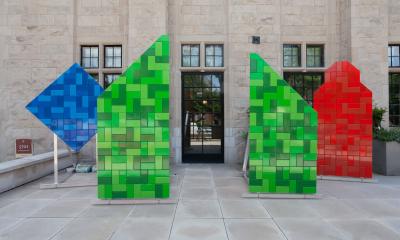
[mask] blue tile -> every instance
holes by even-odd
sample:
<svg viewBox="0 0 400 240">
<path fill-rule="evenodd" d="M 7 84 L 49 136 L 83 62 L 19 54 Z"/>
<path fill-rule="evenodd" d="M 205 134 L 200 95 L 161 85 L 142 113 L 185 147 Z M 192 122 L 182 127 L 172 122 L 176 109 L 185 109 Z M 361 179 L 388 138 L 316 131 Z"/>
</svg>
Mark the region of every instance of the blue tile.
<svg viewBox="0 0 400 240">
<path fill-rule="evenodd" d="M 71 148 L 75 151 L 79 151 L 96 133 L 97 114 L 97 99 L 104 91 L 100 85 L 86 72 L 78 64 L 74 64 L 53 82 L 25 107 L 51 130 Z"/>
</svg>

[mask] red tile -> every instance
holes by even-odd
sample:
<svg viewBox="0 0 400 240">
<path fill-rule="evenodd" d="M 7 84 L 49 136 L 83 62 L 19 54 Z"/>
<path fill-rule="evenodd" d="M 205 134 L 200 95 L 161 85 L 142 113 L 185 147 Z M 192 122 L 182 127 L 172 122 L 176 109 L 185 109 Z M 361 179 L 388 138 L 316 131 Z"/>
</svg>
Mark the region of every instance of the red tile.
<svg viewBox="0 0 400 240">
<path fill-rule="evenodd" d="M 351 63 L 345 61 L 334 63 L 325 73 L 325 83 L 315 92 L 314 99 L 314 107 L 318 113 L 318 120 L 319 124 L 318 129 L 318 175 L 328 175 L 369 178 L 372 178 L 372 92 L 360 82 L 360 71 L 354 67 Z"/>
</svg>

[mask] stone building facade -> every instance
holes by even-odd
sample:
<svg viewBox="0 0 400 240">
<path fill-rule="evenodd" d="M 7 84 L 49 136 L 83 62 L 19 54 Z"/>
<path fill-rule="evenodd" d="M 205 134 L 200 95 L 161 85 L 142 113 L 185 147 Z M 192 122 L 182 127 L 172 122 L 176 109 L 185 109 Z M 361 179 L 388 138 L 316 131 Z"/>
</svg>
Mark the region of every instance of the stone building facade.
<svg viewBox="0 0 400 240">
<path fill-rule="evenodd" d="M 103 85 L 105 80 L 119 74 L 155 40 L 162 34 L 169 34 L 171 43 L 170 126 L 171 161 L 181 163 L 185 140 L 185 118 L 182 89 L 183 76 L 188 73 L 202 75 L 217 74 L 223 78 L 221 89 L 223 98 L 221 102 L 223 123 L 216 137 L 221 140 L 222 158 L 225 163 L 239 162 L 243 158 L 244 142 L 243 133 L 247 131 L 248 123 L 247 111 L 249 103 L 249 52 L 257 52 L 278 71 L 295 83 L 297 78 L 304 83 L 315 76 L 318 81 L 323 81 L 323 71 L 337 60 L 349 60 L 361 70 L 362 81 L 373 91 L 374 102 L 379 106 L 389 108 L 389 73 L 398 70 L 396 62 L 389 68 L 390 60 L 397 61 L 398 48 L 393 48 L 388 59 L 388 46 L 400 44 L 400 1 L 394 0 L 176 0 L 0 0 L 0 80 L 0 161 L 14 159 L 15 138 L 33 138 L 35 154 L 52 150 L 52 134 L 25 109 L 25 105 L 61 73 L 74 62 L 82 63 L 85 46 L 94 47 L 97 66 L 86 69 Z M 112 68 L 106 67 L 107 46 L 120 46 L 122 63 Z M 222 47 L 223 66 L 216 64 L 216 49 L 213 53 L 214 64 L 206 64 L 209 46 Z M 186 45 L 195 47 L 193 54 L 196 65 L 184 67 L 182 54 Z M 93 139 L 80 153 L 84 157 L 95 158 L 95 140 Z M 298 87 L 305 95 L 308 90 L 306 86 Z M 389 126 L 389 113 L 385 117 L 385 126 Z M 399 94 L 399 88 L 397 84 L 392 94 Z M 311 60 L 320 64 L 309 64 Z M 203 140 L 203 154 L 206 148 Z M 400 114 L 393 111 L 393 116 Z"/>
</svg>

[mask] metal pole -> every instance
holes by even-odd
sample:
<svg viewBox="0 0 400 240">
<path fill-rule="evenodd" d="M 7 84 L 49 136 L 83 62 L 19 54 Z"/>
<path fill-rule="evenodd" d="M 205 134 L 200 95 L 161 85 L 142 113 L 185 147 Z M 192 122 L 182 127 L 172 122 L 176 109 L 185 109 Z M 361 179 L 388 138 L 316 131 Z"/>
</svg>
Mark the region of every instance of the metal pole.
<svg viewBox="0 0 400 240">
<path fill-rule="evenodd" d="M 54 141 L 53 139 L 54 145 L 54 184 L 57 185 L 58 185 L 58 139 L 56 134 L 54 134 Z"/>
<path fill-rule="evenodd" d="M 246 178 L 247 176 L 247 170 L 248 164 L 249 148 L 249 133 L 247 136 L 245 151 L 244 155 L 243 166 L 242 170 L 244 175 L 245 175 Z"/>
<path fill-rule="evenodd" d="M 96 142 L 95 149 L 95 153 L 96 167 L 96 173 L 98 170 L 98 165 L 99 167 L 98 162 L 98 147 L 97 149 L 98 141 L 98 137 L 97 139 L 98 134 L 96 132 L 95 137 L 96 141 L 95 144 Z"/>
</svg>

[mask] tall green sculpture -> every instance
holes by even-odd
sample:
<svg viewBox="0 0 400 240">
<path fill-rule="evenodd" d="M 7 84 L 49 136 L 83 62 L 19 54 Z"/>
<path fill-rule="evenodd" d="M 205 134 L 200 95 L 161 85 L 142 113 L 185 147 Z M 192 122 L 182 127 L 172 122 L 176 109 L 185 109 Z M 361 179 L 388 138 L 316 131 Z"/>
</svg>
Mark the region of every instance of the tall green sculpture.
<svg viewBox="0 0 400 240">
<path fill-rule="evenodd" d="M 317 148 L 317 114 L 288 83 L 284 80 L 257 54 L 251 53 L 250 58 L 250 110 L 249 137 L 250 143 L 249 166 L 249 191 L 254 193 L 298 193 L 311 194 L 316 192 L 316 170 Z"/>
<path fill-rule="evenodd" d="M 97 139 L 98 171 L 98 198 L 103 199 L 132 199 L 155 198 L 169 198 L 169 156 L 170 152 L 169 145 L 169 41 L 168 36 L 162 36 L 132 64 L 128 68 L 98 99 L 98 135 Z"/>
</svg>

